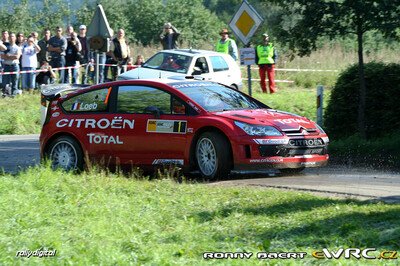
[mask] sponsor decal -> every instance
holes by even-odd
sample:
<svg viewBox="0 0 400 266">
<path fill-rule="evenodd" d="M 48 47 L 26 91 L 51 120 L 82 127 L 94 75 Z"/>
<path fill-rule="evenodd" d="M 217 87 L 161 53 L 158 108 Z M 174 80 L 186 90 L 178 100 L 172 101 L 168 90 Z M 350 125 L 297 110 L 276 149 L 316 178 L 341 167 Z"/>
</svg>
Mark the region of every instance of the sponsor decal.
<svg viewBox="0 0 400 266">
<path fill-rule="evenodd" d="M 191 101 L 187 101 L 188 104 L 194 109 L 198 112 L 200 111 L 198 107 L 193 103 Z"/>
<path fill-rule="evenodd" d="M 154 165 L 162 164 L 166 164 L 183 165 L 184 164 L 184 160 L 182 159 L 156 159 L 151 163 Z"/>
<path fill-rule="evenodd" d="M 194 129 L 192 128 L 187 128 L 187 132 L 189 133 L 193 133 L 194 131 Z"/>
<path fill-rule="evenodd" d="M 185 134 L 186 132 L 187 125 L 187 121 L 175 120 L 165 120 L 149 119 L 147 122 L 147 132 L 166 133 L 170 133 Z"/>
<path fill-rule="evenodd" d="M 275 119 L 273 120 L 282 124 L 287 124 L 298 123 L 302 123 L 311 124 L 311 122 L 304 119 L 298 118 L 290 118 L 286 119 Z"/>
<path fill-rule="evenodd" d="M 291 146 L 308 147 L 315 146 L 319 146 L 324 144 L 322 140 L 323 139 L 290 139 L 289 141 L 289 145 Z"/>
<path fill-rule="evenodd" d="M 289 139 L 253 139 L 257 144 L 264 145 L 285 145 L 289 143 Z"/>
<path fill-rule="evenodd" d="M 50 108 L 52 109 L 50 110 L 55 111 L 59 109 L 59 107 L 58 106 L 54 106 Z"/>
<path fill-rule="evenodd" d="M 300 165 L 306 166 L 311 165 L 316 165 L 316 162 L 301 162 Z"/>
<path fill-rule="evenodd" d="M 71 111 L 85 111 L 96 110 L 98 106 L 97 103 L 93 102 L 95 103 L 74 102 L 71 107 Z"/>
<path fill-rule="evenodd" d="M 106 118 L 98 119 L 100 120 L 94 119 L 62 119 L 57 122 L 56 125 L 58 128 L 69 127 L 84 128 L 88 128 L 97 129 L 95 128 L 104 129 L 110 128 L 117 129 L 133 129 L 134 127 L 134 120 L 126 119 L 122 119 L 122 117 L 115 117 L 111 120 L 110 120 Z"/>
<path fill-rule="evenodd" d="M 117 144 L 121 145 L 124 144 L 123 141 L 122 142 L 117 134 L 117 136 L 113 136 L 103 135 L 92 133 L 87 134 L 87 135 L 89 138 L 89 143 L 92 144 Z"/>
<path fill-rule="evenodd" d="M 264 158 L 262 159 L 250 159 L 249 162 L 252 163 L 282 163 L 283 161 L 283 159 L 281 158 L 275 158 L 277 159 L 269 158 Z"/>
<path fill-rule="evenodd" d="M 58 112 L 54 112 L 52 115 L 52 117 L 57 117 L 61 114 Z"/>
<path fill-rule="evenodd" d="M 322 141 L 323 139 L 324 143 L 328 144 L 326 143 L 329 143 L 329 138 L 327 137 L 322 137 Z"/>
<path fill-rule="evenodd" d="M 52 106 L 57 105 L 57 100 L 53 101 L 51 103 Z"/>
<path fill-rule="evenodd" d="M 176 84 L 169 84 L 173 87 L 178 89 L 181 88 L 199 87 L 208 87 L 212 84 L 208 83 L 202 83 L 198 82 L 200 83 L 195 82 L 197 83 L 192 83 Z"/>
</svg>

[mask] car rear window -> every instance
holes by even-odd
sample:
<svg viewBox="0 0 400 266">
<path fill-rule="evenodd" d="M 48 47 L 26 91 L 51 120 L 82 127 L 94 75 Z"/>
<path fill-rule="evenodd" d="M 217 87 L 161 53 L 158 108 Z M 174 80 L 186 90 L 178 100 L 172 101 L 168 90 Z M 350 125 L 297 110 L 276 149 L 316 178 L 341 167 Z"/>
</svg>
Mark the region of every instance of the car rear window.
<svg viewBox="0 0 400 266">
<path fill-rule="evenodd" d="M 90 91 L 74 96 L 66 100 L 61 104 L 65 111 L 70 112 L 103 112 L 108 110 L 108 100 L 112 87 Z"/>
</svg>

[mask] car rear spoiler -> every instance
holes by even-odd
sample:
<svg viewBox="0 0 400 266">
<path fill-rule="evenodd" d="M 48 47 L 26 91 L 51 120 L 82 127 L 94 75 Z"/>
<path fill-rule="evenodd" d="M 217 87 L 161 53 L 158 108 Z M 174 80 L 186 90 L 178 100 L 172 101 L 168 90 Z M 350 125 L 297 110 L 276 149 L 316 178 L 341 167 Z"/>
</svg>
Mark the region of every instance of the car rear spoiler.
<svg viewBox="0 0 400 266">
<path fill-rule="evenodd" d="M 48 85 L 43 85 L 41 86 L 41 90 L 42 98 L 44 98 L 49 101 L 57 97 L 63 93 L 65 92 L 78 90 L 87 87 L 91 85 L 83 84 L 50 84 Z"/>
</svg>

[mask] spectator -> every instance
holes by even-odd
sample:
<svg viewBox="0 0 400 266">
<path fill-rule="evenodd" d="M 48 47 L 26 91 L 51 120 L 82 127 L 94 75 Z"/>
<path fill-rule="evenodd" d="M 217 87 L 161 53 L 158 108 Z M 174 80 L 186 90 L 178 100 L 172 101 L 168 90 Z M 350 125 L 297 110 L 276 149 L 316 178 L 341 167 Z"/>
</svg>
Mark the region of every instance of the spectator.
<svg viewBox="0 0 400 266">
<path fill-rule="evenodd" d="M 119 29 L 117 35 L 117 37 L 113 39 L 111 44 L 110 46 L 110 50 L 108 53 L 110 57 L 111 55 L 112 60 L 112 64 L 117 64 L 119 65 L 115 67 L 111 67 L 112 74 L 113 80 L 116 80 L 117 75 L 119 74 L 118 72 L 119 68 L 123 74 L 125 68 L 120 69 L 120 67 L 121 66 L 126 65 L 127 62 L 130 56 L 130 50 L 129 45 L 126 40 L 125 37 L 125 32 L 123 29 Z"/>
<path fill-rule="evenodd" d="M 139 54 L 137 57 L 136 61 L 134 65 L 138 66 L 142 66 L 144 64 L 145 60 L 144 61 L 144 56 Z"/>
<path fill-rule="evenodd" d="M 229 38 L 229 31 L 226 29 L 222 29 L 220 33 L 221 38 L 218 42 L 216 46 L 216 51 L 218 52 L 225 53 L 231 55 L 234 60 L 237 60 L 238 56 L 238 51 L 236 43 L 234 40 Z"/>
<path fill-rule="evenodd" d="M 37 55 L 37 58 L 40 65 L 42 65 L 44 61 L 45 62 L 50 62 L 50 58 L 48 50 L 48 44 L 50 37 L 51 39 L 51 34 L 50 30 L 46 28 L 45 30 L 44 28 L 43 35 L 44 35 L 42 39 L 38 41 L 38 44 L 41 50 L 40 51 Z"/>
<path fill-rule="evenodd" d="M 32 36 L 34 39 L 34 43 L 37 44 L 38 40 L 38 36 L 39 36 L 37 32 L 33 32 L 29 35 Z"/>
<path fill-rule="evenodd" d="M 127 71 L 135 69 L 136 67 L 137 66 L 133 65 L 133 59 L 131 58 L 129 58 L 127 62 Z"/>
<path fill-rule="evenodd" d="M 82 48 L 78 57 L 80 64 L 86 64 L 88 63 L 90 59 L 89 58 L 90 55 L 88 42 L 86 34 L 86 26 L 84 25 L 80 25 L 79 29 L 79 33 L 78 38 L 80 42 Z M 84 81 L 86 78 L 84 73 L 83 71 L 82 78 L 82 83 L 84 83 Z"/>
<path fill-rule="evenodd" d="M 35 38 L 31 36 L 27 38 L 27 42 L 23 45 L 21 54 L 22 54 L 21 60 L 22 70 L 25 71 L 32 71 L 36 70 L 38 64 L 37 59 L 37 54 L 40 50 L 40 48 L 35 42 Z M 36 73 L 34 72 L 30 72 L 32 73 L 23 73 L 22 76 L 22 90 L 27 90 L 28 92 L 32 92 L 35 87 L 35 79 Z"/>
<path fill-rule="evenodd" d="M 21 48 L 17 45 L 16 44 L 16 36 L 14 33 L 10 33 L 9 43 L 9 47 L 1 57 L 2 57 L 4 66 L 4 71 L 7 72 L 16 72 L 18 73 L 4 75 L 3 80 L 3 84 L 4 88 L 5 88 L 7 84 L 11 84 L 11 94 L 14 95 L 18 94 L 22 94 L 22 91 L 18 90 L 17 87 L 19 79 L 19 61 L 21 54 Z"/>
<path fill-rule="evenodd" d="M 77 33 L 73 32 L 72 32 L 70 37 L 67 41 L 67 46 L 65 59 L 67 68 L 68 67 L 72 67 L 73 68 L 67 70 L 65 74 L 64 84 L 65 83 L 69 83 L 69 75 L 70 71 L 72 76 L 71 81 L 73 84 L 77 82 L 78 73 L 78 69 L 76 67 L 78 66 L 77 62 L 79 59 L 79 53 L 81 49 L 80 43 L 78 39 Z"/>
<path fill-rule="evenodd" d="M 180 33 L 172 24 L 168 22 L 169 23 L 165 23 L 163 29 L 162 33 L 160 35 L 160 40 L 164 50 L 171 49 L 177 49 L 178 47 L 178 39 L 180 35 Z"/>
<path fill-rule="evenodd" d="M 19 32 L 18 32 L 16 36 L 17 37 L 16 41 L 16 45 L 17 45 L 22 48 L 22 47 L 25 42 L 25 38 L 23 33 Z"/>
<path fill-rule="evenodd" d="M 263 44 L 256 47 L 256 62 L 259 67 L 260 85 L 263 92 L 267 94 L 266 81 L 266 73 L 267 73 L 269 84 L 269 90 L 271 94 L 276 92 L 276 89 L 274 77 L 274 66 L 278 57 L 276 50 L 273 45 L 273 44 L 269 42 L 269 37 L 267 33 L 263 33 Z"/>
<path fill-rule="evenodd" d="M 8 31 L 4 30 L 3 32 L 2 30 L 2 35 L 1 40 L 3 45 L 6 46 L 6 50 L 2 51 L 0 49 L 0 72 L 3 71 L 3 60 L 1 56 L 9 49 L 9 35 Z M 3 87 L 3 84 L 2 79 L 3 75 L 0 75 L 0 81 L 2 88 L 3 91 L 5 87 L 5 84 Z"/>
<path fill-rule="evenodd" d="M 39 72 L 37 76 L 36 77 L 36 82 L 38 85 L 49 84 L 54 80 L 55 76 L 55 74 L 51 67 L 47 61 L 43 61 L 42 65 L 40 69 L 42 70 L 46 70 L 48 71 Z"/>
<path fill-rule="evenodd" d="M 68 25 L 66 29 L 64 37 L 68 40 L 71 36 L 71 35 L 74 31 L 73 26 L 69 25 Z"/>
<path fill-rule="evenodd" d="M 50 65 L 54 68 L 65 67 L 65 57 L 66 53 L 65 52 L 67 48 L 67 40 L 62 35 L 62 28 L 60 27 L 56 27 L 56 35 L 50 38 L 48 42 L 48 50 L 50 53 L 51 58 Z M 60 83 L 64 83 L 64 76 L 65 74 L 64 69 L 60 69 L 59 72 L 59 77 Z"/>
</svg>

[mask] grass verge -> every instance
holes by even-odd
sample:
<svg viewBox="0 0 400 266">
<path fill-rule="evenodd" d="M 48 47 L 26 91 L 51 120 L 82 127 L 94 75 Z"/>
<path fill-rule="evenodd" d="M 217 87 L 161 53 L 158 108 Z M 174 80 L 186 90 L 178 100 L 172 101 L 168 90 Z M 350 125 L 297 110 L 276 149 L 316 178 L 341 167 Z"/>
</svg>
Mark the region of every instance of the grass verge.
<svg viewBox="0 0 400 266">
<path fill-rule="evenodd" d="M 0 98 L 0 134 L 30 134 L 39 133 L 41 129 L 40 118 L 40 97 L 38 91 L 34 94 L 25 94 L 11 98 L 8 97 L 4 98 Z"/>
<path fill-rule="evenodd" d="M 179 184 L 167 179 L 149 181 L 99 173 L 85 173 L 78 175 L 52 171 L 48 168 L 37 167 L 15 176 L 0 174 L 0 228 L 0 264 L 4 265 L 28 263 L 34 265 L 74 264 L 79 265 L 97 264 L 108 265 L 142 264 L 165 265 L 231 264 L 235 265 L 296 264 L 312 264 L 329 263 L 333 260 L 317 260 L 311 256 L 311 252 L 325 248 L 335 250 L 349 247 L 374 248 L 378 251 L 400 249 L 400 206 L 387 204 L 322 198 L 303 193 L 253 188 L 232 188 L 189 183 Z M 265 261 L 256 259 L 255 254 L 262 251 L 272 252 L 289 251 L 308 252 L 304 260 L 275 260 Z M 209 251 L 253 252 L 255 256 L 246 260 L 203 260 L 202 254 Z M 14 256 L 18 250 L 35 250 L 40 248 L 57 251 L 56 256 L 51 258 L 22 258 Z M 335 262 L 346 265 L 372 264 L 377 260 L 340 260 Z"/>
</svg>

